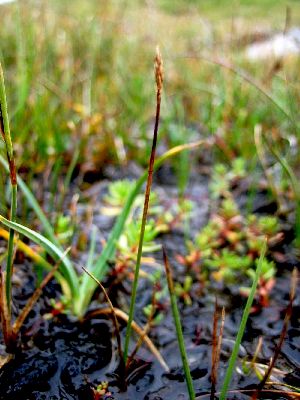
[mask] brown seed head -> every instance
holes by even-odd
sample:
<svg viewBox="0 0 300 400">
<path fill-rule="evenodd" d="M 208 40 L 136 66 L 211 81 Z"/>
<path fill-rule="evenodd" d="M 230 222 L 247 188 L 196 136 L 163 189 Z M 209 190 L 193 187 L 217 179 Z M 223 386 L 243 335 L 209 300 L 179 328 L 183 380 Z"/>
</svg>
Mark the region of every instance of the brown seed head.
<svg viewBox="0 0 300 400">
<path fill-rule="evenodd" d="M 158 45 L 156 49 L 155 66 L 155 74 L 157 90 L 160 91 L 162 90 L 163 82 L 163 63 Z"/>
</svg>

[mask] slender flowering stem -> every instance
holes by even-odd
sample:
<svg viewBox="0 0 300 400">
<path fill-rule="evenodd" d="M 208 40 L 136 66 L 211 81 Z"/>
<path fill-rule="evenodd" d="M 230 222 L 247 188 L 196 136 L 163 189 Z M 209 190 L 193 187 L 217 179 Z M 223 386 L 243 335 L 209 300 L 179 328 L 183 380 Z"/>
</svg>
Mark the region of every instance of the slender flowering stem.
<svg viewBox="0 0 300 400">
<path fill-rule="evenodd" d="M 163 71 L 162 60 L 158 47 L 155 62 L 155 74 L 157 91 L 156 92 L 156 114 L 152 146 L 150 157 L 144 203 L 143 213 L 138 248 L 136 264 L 133 284 L 131 298 L 129 314 L 129 318 L 126 331 L 124 350 L 124 361 L 126 366 L 128 354 L 129 343 L 131 332 L 131 325 L 133 320 L 139 275 L 141 260 L 144 235 L 147 218 L 153 173 L 157 140 L 159 120 L 160 114 L 161 96 L 163 80 Z"/>
<path fill-rule="evenodd" d="M 1 135 L 5 143 L 7 157 L 9 168 L 11 187 L 11 203 L 10 220 L 14 223 L 16 219 L 17 201 L 17 178 L 16 169 L 11 138 L 10 131 L 8 114 L 7 109 L 7 105 L 3 71 L 0 63 L 0 127 Z M 5 283 L 6 291 L 6 295 L 8 311 L 10 316 L 11 310 L 11 280 L 13 265 L 14 236 L 14 230 L 10 228 L 9 234 L 8 247 L 7 262 Z"/>
</svg>

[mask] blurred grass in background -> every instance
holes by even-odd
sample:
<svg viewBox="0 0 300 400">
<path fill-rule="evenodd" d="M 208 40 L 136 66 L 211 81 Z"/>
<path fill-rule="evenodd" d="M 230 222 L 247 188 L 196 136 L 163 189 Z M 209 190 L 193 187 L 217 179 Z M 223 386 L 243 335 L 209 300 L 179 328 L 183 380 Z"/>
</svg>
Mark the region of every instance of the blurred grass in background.
<svg viewBox="0 0 300 400">
<path fill-rule="evenodd" d="M 46 0 L 36 1 L 25 0 L 0 6 L 2 19 L 0 30 L 0 56 L 6 76 L 12 135 L 14 140 L 19 170 L 36 174 L 46 169 L 66 172 L 74 153 L 78 152 L 78 163 L 82 171 L 98 171 L 108 161 L 124 164 L 133 158 L 145 166 L 154 110 L 153 54 L 156 44 L 160 45 L 165 64 L 165 89 L 162 114 L 161 139 L 167 146 L 187 142 L 199 137 L 217 134 L 224 146 L 217 157 L 241 156 L 247 159 L 257 158 L 252 134 L 257 123 L 285 150 L 288 142 L 298 145 L 299 137 L 299 55 L 279 60 L 247 61 L 244 51 L 247 45 L 284 30 L 286 25 L 300 26 L 300 7 L 297 0 L 291 1 L 206 0 L 200 1 L 167 0 L 151 1 Z M 217 63 L 221 62 L 236 70 L 242 70 L 272 97 L 273 103 L 251 83 L 233 71 Z M 296 154 L 287 156 L 292 164 L 298 162 Z M 183 155 L 182 162 L 188 164 Z"/>
</svg>

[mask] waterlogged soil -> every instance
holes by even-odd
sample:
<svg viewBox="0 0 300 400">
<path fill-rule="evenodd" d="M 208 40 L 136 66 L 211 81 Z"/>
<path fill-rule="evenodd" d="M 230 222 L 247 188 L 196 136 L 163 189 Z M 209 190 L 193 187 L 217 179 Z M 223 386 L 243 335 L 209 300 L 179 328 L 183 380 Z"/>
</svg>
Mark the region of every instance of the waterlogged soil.
<svg viewBox="0 0 300 400">
<path fill-rule="evenodd" d="M 24 325 L 20 340 L 20 349 L 13 359 L 0 370 L 0 400 L 82 399 L 159 400 L 164 399 L 181 400 L 188 399 L 172 315 L 168 303 L 161 311 L 163 315 L 162 321 L 151 329 L 149 335 L 160 351 L 171 371 L 166 372 L 145 345 L 141 347 L 126 379 L 121 372 L 113 324 L 110 319 L 103 316 L 76 321 L 71 317 L 63 314 L 53 315 L 51 299 L 59 299 L 59 286 L 51 280 Z M 241 318 L 245 299 L 241 297 L 238 286 L 225 287 L 220 283 L 212 282 L 204 286 L 194 281 L 191 292 L 192 302 L 190 306 L 179 303 L 186 346 L 196 394 L 201 399 L 209 399 L 210 385 L 213 316 L 216 296 L 220 307 L 225 306 L 226 316 L 218 375 L 217 392 L 220 390 Z M 257 356 L 257 363 L 266 365 L 272 356 L 281 332 L 286 308 L 289 301 L 289 290 L 292 266 L 299 264 L 292 254 L 290 243 L 292 239 L 291 228 L 287 222 L 286 229 L 286 239 L 280 250 L 285 254 L 285 261 L 278 265 L 278 275 L 270 296 L 270 304 L 266 307 L 257 309 L 250 317 L 239 353 L 239 361 L 230 386 L 234 391 L 228 394 L 228 399 L 249 399 L 258 382 L 254 372 L 246 373 L 241 360 L 252 360 L 259 338 L 263 338 L 261 350 Z M 293 386 L 300 386 L 300 338 L 299 317 L 300 305 L 299 296 L 296 296 L 291 321 L 272 378 Z M 84 220 L 92 206 L 94 223 L 104 237 L 108 236 L 113 220 L 101 214 L 101 205 L 109 180 L 122 177 L 122 171 L 106 171 L 106 178 L 82 191 L 77 211 L 82 221 L 82 233 L 89 235 L 90 227 Z M 187 192 L 196 207 L 191 221 L 190 232 L 191 236 L 207 223 L 210 209 L 207 176 L 197 173 L 192 176 Z M 29 260 L 16 259 L 14 283 L 14 313 L 18 313 L 34 289 L 36 277 Z M 176 259 L 177 254 L 186 254 L 183 229 L 177 227 L 159 239 L 166 249 L 178 280 L 184 282 L 185 270 Z M 161 170 L 156 177 L 155 186 L 164 202 L 171 201 L 177 197 L 176 185 L 167 170 Z M 142 327 L 147 321 L 142 308 L 151 302 L 153 290 L 150 282 L 142 278 L 140 282 L 135 319 Z M 121 285 L 115 286 L 109 293 L 114 304 L 121 308 L 128 307 L 131 280 L 124 280 Z M 264 193 L 256 194 L 253 207 L 256 212 L 274 212 L 274 204 L 270 202 Z M 101 381 L 109 381 L 108 393 L 100 397 L 94 397 L 93 390 Z M 263 392 L 260 399 L 288 399 L 283 390 L 281 393 Z M 98 292 L 91 305 L 91 310 L 104 306 L 102 298 Z M 242 207 L 247 197 L 247 188 L 239 192 L 239 202 Z M 79 253 L 78 262 L 85 263 L 87 255 Z M 121 337 L 125 337 L 125 325 L 121 323 Z M 156 260 L 162 262 L 161 254 L 155 253 Z M 136 339 L 133 335 L 131 350 L 135 347 Z M 134 171 L 129 176 L 134 178 L 140 171 Z M 110 279 L 105 283 L 109 290 Z"/>
</svg>

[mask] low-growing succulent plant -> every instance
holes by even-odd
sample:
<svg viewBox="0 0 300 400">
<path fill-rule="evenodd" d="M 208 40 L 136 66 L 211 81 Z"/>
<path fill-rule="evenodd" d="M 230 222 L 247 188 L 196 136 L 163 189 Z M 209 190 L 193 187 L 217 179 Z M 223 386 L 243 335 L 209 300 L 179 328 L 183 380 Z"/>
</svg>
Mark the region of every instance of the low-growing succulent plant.
<svg viewBox="0 0 300 400">
<path fill-rule="evenodd" d="M 109 184 L 108 187 L 108 193 L 104 196 L 104 200 L 105 204 L 101 210 L 105 215 L 112 216 L 116 216 L 120 214 L 124 206 L 129 194 L 132 190 L 136 182 L 125 179 L 123 180 L 118 180 Z M 158 197 L 155 191 L 152 191 L 150 195 L 150 213 L 157 211 L 156 207 L 158 206 Z M 136 209 L 143 207 L 143 195 L 137 195 L 132 206 L 132 212 L 134 213 Z"/>
<path fill-rule="evenodd" d="M 231 185 L 233 182 L 246 176 L 246 166 L 244 158 L 237 158 L 233 160 L 231 169 L 223 164 L 216 164 L 213 169 L 212 173 L 212 177 L 210 187 L 211 195 L 213 199 L 217 199 L 222 196 L 227 197 L 230 192 Z"/>
<path fill-rule="evenodd" d="M 235 179 L 239 179 L 245 176 L 245 165 L 243 160 L 236 160 L 231 170 L 222 164 L 214 166 L 211 193 L 212 197 L 218 200 L 218 209 L 211 216 L 209 221 L 198 234 L 193 243 L 189 243 L 189 254 L 183 257 L 179 255 L 178 260 L 188 268 L 192 268 L 195 273 L 207 279 L 211 278 L 228 283 L 234 283 L 247 277 L 253 278 L 255 274 L 255 266 L 266 238 L 269 245 L 278 244 L 283 239 L 278 218 L 274 216 L 259 216 L 252 214 L 243 216 L 230 190 L 231 182 Z M 262 271 L 258 289 L 262 303 L 267 303 L 267 291 L 271 289 L 276 275 L 276 267 L 274 261 L 269 261 L 265 258 L 262 264 Z M 247 292 L 246 288 L 242 288 L 243 293 Z"/>
<path fill-rule="evenodd" d="M 178 282 L 175 283 L 174 287 L 175 293 L 177 297 L 183 299 L 185 305 L 191 305 L 192 303 L 192 301 L 190 293 L 192 287 L 193 281 L 193 280 L 192 276 L 188 275 L 187 275 L 184 280 L 183 284 L 181 284 Z"/>
<path fill-rule="evenodd" d="M 213 253 L 212 257 L 206 260 L 205 261 L 204 265 L 213 271 L 212 276 L 217 280 L 223 280 L 227 282 L 233 282 L 237 280 L 238 275 L 244 274 L 252 264 L 252 260 L 250 256 L 246 255 L 239 255 L 236 253 L 225 248 L 220 251 L 220 253 L 216 252 Z"/>
<path fill-rule="evenodd" d="M 126 228 L 123 233 L 120 237 L 117 247 L 121 251 L 123 255 L 133 253 L 133 257 L 135 258 L 136 250 L 138 245 L 141 226 L 141 221 L 131 220 L 126 226 Z M 156 225 L 155 221 L 152 219 L 147 222 L 145 229 L 143 249 L 143 252 L 151 252 L 159 250 L 162 247 L 154 241 L 157 236 L 160 232 L 160 229 Z"/>
<path fill-rule="evenodd" d="M 57 219 L 56 228 L 56 234 L 59 241 L 62 245 L 69 243 L 70 238 L 73 236 L 74 232 L 74 223 L 69 215 L 66 215 L 60 214 Z"/>
</svg>

